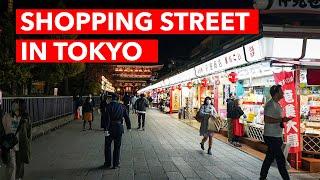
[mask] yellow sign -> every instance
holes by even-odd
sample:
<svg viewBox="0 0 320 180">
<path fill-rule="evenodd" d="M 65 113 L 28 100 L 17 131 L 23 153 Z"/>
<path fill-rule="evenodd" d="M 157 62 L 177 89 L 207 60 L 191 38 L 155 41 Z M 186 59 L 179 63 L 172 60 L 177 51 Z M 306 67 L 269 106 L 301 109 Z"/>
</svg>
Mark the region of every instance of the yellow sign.
<svg viewBox="0 0 320 180">
<path fill-rule="evenodd" d="M 178 111 L 180 109 L 181 99 L 181 91 L 177 89 L 176 89 L 172 91 L 172 111 Z"/>
</svg>

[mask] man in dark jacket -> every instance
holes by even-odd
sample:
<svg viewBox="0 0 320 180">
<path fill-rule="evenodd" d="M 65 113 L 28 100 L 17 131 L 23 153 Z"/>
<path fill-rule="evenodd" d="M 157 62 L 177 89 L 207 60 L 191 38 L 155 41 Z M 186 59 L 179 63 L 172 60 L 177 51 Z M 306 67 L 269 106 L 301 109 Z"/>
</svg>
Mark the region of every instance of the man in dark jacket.
<svg viewBox="0 0 320 180">
<path fill-rule="evenodd" d="M 228 136 L 228 140 L 231 144 L 233 140 L 233 134 L 232 119 L 232 112 L 234 105 L 234 98 L 232 94 L 230 94 L 229 97 L 230 98 L 226 100 L 227 106 L 227 120 Z"/>
<path fill-rule="evenodd" d="M 105 161 L 104 166 L 106 167 L 110 167 L 111 165 L 111 145 L 112 141 L 114 141 L 113 162 L 113 167 L 114 169 L 118 167 L 119 167 L 119 163 L 120 151 L 122 134 L 124 133 L 123 120 L 124 118 L 128 130 L 132 129 L 131 128 L 131 125 L 128 113 L 124 107 L 123 105 L 118 102 L 119 97 L 115 94 L 112 94 L 112 100 L 110 103 L 106 105 L 105 114 L 104 119 L 105 117 L 105 128 L 104 126 L 105 134 Z"/>
<path fill-rule="evenodd" d="M 129 93 L 126 93 L 123 98 L 122 100 L 124 104 L 127 109 L 127 110 L 129 114 L 130 101 L 131 99 L 129 95 L 127 94 Z"/>
<path fill-rule="evenodd" d="M 147 99 L 146 99 L 144 94 L 141 94 L 139 99 L 136 102 L 134 106 L 138 115 L 138 131 L 141 127 L 141 119 L 142 121 L 142 130 L 144 130 L 145 122 L 146 108 L 148 107 L 148 103 Z"/>
</svg>

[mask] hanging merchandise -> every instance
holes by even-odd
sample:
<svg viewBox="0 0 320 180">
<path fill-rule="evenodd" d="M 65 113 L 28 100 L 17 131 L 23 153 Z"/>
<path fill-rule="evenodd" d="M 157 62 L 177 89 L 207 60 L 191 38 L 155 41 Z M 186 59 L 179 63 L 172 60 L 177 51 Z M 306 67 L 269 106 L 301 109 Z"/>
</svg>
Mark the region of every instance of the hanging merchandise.
<svg viewBox="0 0 320 180">
<path fill-rule="evenodd" d="M 201 85 L 204 87 L 207 87 L 208 85 L 208 79 L 207 78 L 203 78 L 201 81 Z"/>
<path fill-rule="evenodd" d="M 237 78 L 237 73 L 233 72 L 231 72 L 228 76 L 229 81 L 232 83 L 236 83 L 238 79 Z"/>
<path fill-rule="evenodd" d="M 180 83 L 177 87 L 178 90 L 182 90 L 182 85 Z"/>
<path fill-rule="evenodd" d="M 193 83 L 192 82 L 188 82 L 187 85 L 187 86 L 190 90 L 193 86 Z"/>
<path fill-rule="evenodd" d="M 175 90 L 175 86 L 171 86 L 171 89 L 172 91 Z"/>
</svg>

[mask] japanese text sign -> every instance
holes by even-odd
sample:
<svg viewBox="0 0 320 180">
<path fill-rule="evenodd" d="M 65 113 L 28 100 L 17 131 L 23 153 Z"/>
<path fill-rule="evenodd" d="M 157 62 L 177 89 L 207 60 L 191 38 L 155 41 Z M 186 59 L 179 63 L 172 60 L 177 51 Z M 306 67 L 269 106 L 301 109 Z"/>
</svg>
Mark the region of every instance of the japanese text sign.
<svg viewBox="0 0 320 180">
<path fill-rule="evenodd" d="M 289 148 L 289 153 L 296 153 L 300 151 L 301 151 L 300 146 L 300 119 L 299 110 L 297 109 L 298 105 L 297 96 L 295 88 L 294 73 L 292 72 L 287 72 L 283 71 L 279 73 L 275 73 L 274 76 L 276 84 L 282 85 L 283 95 L 284 98 L 280 101 L 280 105 L 282 106 L 283 110 L 283 116 L 293 118 L 293 119 L 287 122 L 285 128 L 285 139 L 287 143 L 291 145 L 290 150 Z"/>
</svg>

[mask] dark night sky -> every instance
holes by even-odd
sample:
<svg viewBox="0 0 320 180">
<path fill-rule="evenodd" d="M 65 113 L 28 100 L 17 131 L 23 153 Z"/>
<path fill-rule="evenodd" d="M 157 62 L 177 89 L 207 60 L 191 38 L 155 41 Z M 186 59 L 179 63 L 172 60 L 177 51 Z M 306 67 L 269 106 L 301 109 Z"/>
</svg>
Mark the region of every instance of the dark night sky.
<svg viewBox="0 0 320 180">
<path fill-rule="evenodd" d="M 118 8 L 131 8 L 148 9 L 153 8 L 157 9 L 176 8 L 247 8 L 252 8 L 252 0 L 64 0 L 63 2 L 66 8 L 84 8 L 88 9 L 93 8 L 107 8 L 111 9 Z M 104 38 L 155 38 L 159 40 L 159 64 L 167 64 L 168 58 L 188 57 L 192 49 L 198 45 L 201 41 L 207 37 L 207 35 L 136 35 L 106 36 L 95 36 L 83 35 L 79 38 L 97 38 L 95 37 Z M 58 0 L 43 0 L 39 1 L 29 0 L 15 0 L 15 8 L 58 8 L 57 4 Z"/>
</svg>

